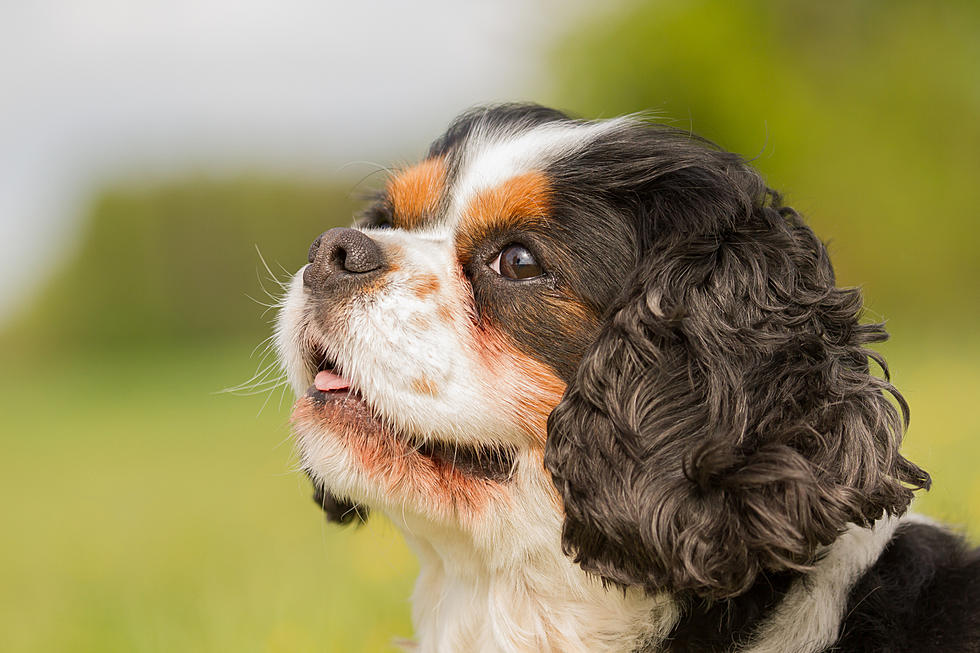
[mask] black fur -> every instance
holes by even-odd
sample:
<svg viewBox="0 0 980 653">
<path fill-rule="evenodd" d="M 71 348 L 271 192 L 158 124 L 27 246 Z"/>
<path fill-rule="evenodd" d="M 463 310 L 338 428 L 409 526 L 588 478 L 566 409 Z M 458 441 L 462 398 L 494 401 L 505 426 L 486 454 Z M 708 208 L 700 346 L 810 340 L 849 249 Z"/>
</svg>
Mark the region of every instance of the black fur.
<svg viewBox="0 0 980 653">
<path fill-rule="evenodd" d="M 470 274 L 478 313 L 488 315 L 522 350 L 549 364 L 568 384 L 566 394 L 549 419 L 545 463 L 564 502 L 563 548 L 584 568 L 612 584 L 673 593 L 683 612 L 667 643 L 669 651 L 729 651 L 750 639 L 755 627 L 772 614 L 792 582 L 804 577 L 824 546 L 832 544 L 848 524 L 869 525 L 884 514 L 903 515 L 915 490 L 929 487 L 929 475 L 898 453 L 909 408 L 889 380 L 886 361 L 867 346 L 887 338 L 883 325 L 861 323 L 862 300 L 858 289 L 838 288 L 826 249 L 796 212 L 739 157 L 687 133 L 654 124 L 631 122 L 601 136 L 578 153 L 549 164 L 546 173 L 553 189 L 553 210 L 541 232 L 497 236 L 521 238 L 547 263 L 547 284 L 526 284 L 503 299 L 481 287 L 477 271 Z M 980 555 L 954 536 L 930 527 L 905 525 L 874 567 L 853 588 L 838 644 L 829 651 L 980 651 Z M 572 120 L 560 112 L 533 105 L 501 105 L 466 112 L 430 147 L 429 156 L 445 157 L 452 180 L 465 142 L 476 129 L 512 133 L 548 122 Z M 317 490 L 316 498 L 333 521 L 363 519 L 364 509 Z M 548 314 L 568 296 L 579 302 L 586 318 Z M 390 224 L 392 216 L 378 209 L 369 223 Z M 494 309 L 495 301 L 521 310 Z"/>
<path fill-rule="evenodd" d="M 328 521 L 343 525 L 354 523 L 364 523 L 369 515 L 369 509 L 365 506 L 335 496 L 328 491 L 320 484 L 313 480 L 314 493 L 312 498 L 323 511 Z"/>
<path fill-rule="evenodd" d="M 889 382 L 870 373 L 869 358 L 886 368 L 881 356 L 865 347 L 887 337 L 882 325 L 859 323 L 862 301 L 858 290 L 837 288 L 826 249 L 805 224 L 740 158 L 689 135 L 656 125 L 635 125 L 590 147 L 558 171 L 566 185 L 603 202 L 634 224 L 637 263 L 620 299 L 611 306 L 601 332 L 582 360 L 574 380 L 550 418 L 545 463 L 565 501 L 564 547 L 584 568 L 618 585 L 692 593 L 711 600 L 744 594 L 763 572 L 806 571 L 819 548 L 834 541 L 848 523 L 868 525 L 885 513 L 903 514 L 915 489 L 929 486 L 929 476 L 898 453 L 908 407 Z M 904 415 L 889 402 L 894 396 Z"/>
<path fill-rule="evenodd" d="M 908 651 L 918 653 L 975 653 L 980 651 L 980 549 L 969 550 L 960 537 L 935 527 L 919 524 L 903 524 L 877 562 L 851 590 L 839 641 L 828 651 L 839 652 L 893 653 Z"/>
<path fill-rule="evenodd" d="M 737 645 L 748 641 L 755 627 L 770 615 L 789 588 L 796 575 L 788 572 L 777 574 L 761 574 L 749 590 L 735 598 L 721 601 L 706 600 L 690 594 L 678 596 L 682 612 L 680 619 L 665 643 L 666 651 L 673 653 L 707 653 L 732 651 Z"/>
</svg>

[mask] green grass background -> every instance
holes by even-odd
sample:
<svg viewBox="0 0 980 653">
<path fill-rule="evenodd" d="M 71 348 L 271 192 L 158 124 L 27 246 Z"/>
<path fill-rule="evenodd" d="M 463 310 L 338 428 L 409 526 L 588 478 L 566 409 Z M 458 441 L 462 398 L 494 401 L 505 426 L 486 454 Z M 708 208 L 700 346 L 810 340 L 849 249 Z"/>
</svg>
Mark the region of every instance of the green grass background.
<svg viewBox="0 0 980 653">
<path fill-rule="evenodd" d="M 188 178 L 162 183 L 114 183 L 95 192 L 77 242 L 37 297 L 0 331 L 0 652 L 388 651 L 393 637 L 410 637 L 409 596 L 416 565 L 393 528 L 376 515 L 364 528 L 344 530 L 324 523 L 291 452 L 287 423 L 290 400 L 276 387 L 245 396 L 218 392 L 246 381 L 266 364 L 260 343 L 270 333 L 268 303 L 285 271 L 299 268 L 316 233 L 350 222 L 359 194 L 379 182 L 253 175 L 234 179 Z M 686 2 L 624 2 L 580 22 L 552 50 L 553 84 L 537 98 L 594 117 L 653 108 L 673 124 L 693 128 L 748 156 L 828 240 L 841 283 L 863 285 L 871 319 L 886 319 L 894 339 L 881 347 L 913 412 L 904 452 L 934 476 L 934 487 L 915 507 L 980 539 L 980 336 L 975 325 L 980 323 L 980 157 L 980 11 L 976 3 L 854 2 L 829 6 L 803 2 L 693 0 Z"/>
<path fill-rule="evenodd" d="M 161 349 L 108 349 L 40 360 L 6 356 L 0 388 L 5 407 L 0 466 L 3 536 L 0 540 L 0 650 L 42 652 L 387 651 L 394 636 L 411 636 L 408 601 L 416 565 L 393 527 L 375 515 L 365 527 L 343 529 L 326 523 L 311 500 L 308 482 L 296 471 L 286 424 L 289 402 L 276 392 L 245 397 L 215 392 L 250 377 L 258 362 L 249 358 L 250 342 Z M 916 340 L 887 348 L 899 383 L 914 409 L 905 452 L 935 475 L 935 488 L 920 499 L 916 509 L 968 529 L 973 538 L 980 536 L 980 420 L 974 406 L 980 390 L 974 366 L 980 352 L 947 342 Z"/>
<path fill-rule="evenodd" d="M 6 367 L 0 389 L 6 407 L 0 471 L 3 535 L 0 539 L 0 651 L 116 652 L 231 651 L 385 651 L 395 635 L 411 636 L 408 599 L 416 566 L 394 529 L 380 518 L 357 530 L 329 526 L 311 499 L 306 478 L 295 472 L 286 423 L 290 399 L 233 396 L 214 392 L 248 378 L 255 370 L 248 356 L 251 345 L 231 344 L 160 350 L 111 350 Z"/>
<path fill-rule="evenodd" d="M 262 341 L 270 334 L 277 280 L 304 263 L 308 245 L 319 231 L 349 222 L 357 202 L 354 181 L 326 182 L 255 175 L 236 179 L 186 179 L 159 184 L 114 186 L 101 191 L 93 202 L 75 250 L 28 309 L 14 318 L 0 335 L 0 398 L 3 407 L 0 434 L 0 651 L 48 652 L 253 651 L 384 651 L 396 637 L 410 637 L 409 599 L 416 566 L 398 534 L 379 515 L 362 529 L 329 526 L 312 500 L 309 482 L 296 470 L 287 421 L 292 399 L 265 371 L 272 360 Z M 222 391 L 251 381 L 258 372 L 258 393 Z"/>
</svg>

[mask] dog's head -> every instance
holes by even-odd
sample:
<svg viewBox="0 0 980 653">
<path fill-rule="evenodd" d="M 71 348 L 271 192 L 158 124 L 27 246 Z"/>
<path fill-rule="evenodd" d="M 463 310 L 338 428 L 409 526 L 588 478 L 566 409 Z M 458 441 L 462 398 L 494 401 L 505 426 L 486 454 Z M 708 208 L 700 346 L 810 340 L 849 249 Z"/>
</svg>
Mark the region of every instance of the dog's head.
<svg viewBox="0 0 980 653">
<path fill-rule="evenodd" d="M 914 489 L 928 486 L 928 476 L 898 453 L 908 409 L 892 385 L 869 370 L 869 358 L 884 369 L 884 361 L 866 346 L 887 337 L 881 325 L 859 323 L 862 304 L 858 290 L 837 288 L 824 245 L 743 160 L 685 132 L 635 119 L 583 122 L 538 106 L 510 105 L 469 112 L 455 121 L 419 164 L 396 172 L 355 229 L 334 229 L 319 236 L 285 298 L 278 331 L 280 357 L 299 398 L 292 418 L 303 466 L 317 485 L 321 504 L 339 521 L 376 507 L 416 529 L 459 530 L 490 555 L 508 549 L 521 556 L 537 546 L 562 547 L 582 568 L 616 584 L 720 598 L 739 594 L 762 572 L 802 569 L 850 523 L 869 524 L 884 513 L 904 513 Z"/>
</svg>

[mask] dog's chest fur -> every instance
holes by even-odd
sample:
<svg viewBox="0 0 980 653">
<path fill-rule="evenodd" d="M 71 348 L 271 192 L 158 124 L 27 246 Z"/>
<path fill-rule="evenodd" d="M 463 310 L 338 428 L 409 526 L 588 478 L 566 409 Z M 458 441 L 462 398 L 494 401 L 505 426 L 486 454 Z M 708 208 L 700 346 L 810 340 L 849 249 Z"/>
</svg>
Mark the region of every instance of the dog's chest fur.
<svg viewBox="0 0 980 653">
<path fill-rule="evenodd" d="M 835 649 L 842 632 L 848 641 L 866 638 L 862 583 L 877 582 L 872 574 L 904 575 L 903 569 L 890 569 L 881 554 L 889 549 L 899 526 L 941 534 L 935 527 L 918 525 L 921 519 L 913 514 L 903 519 L 885 518 L 870 529 L 853 526 L 824 552 L 812 571 L 782 587 L 775 602 L 757 614 L 741 631 L 707 625 L 713 612 L 733 613 L 723 619 L 734 618 L 738 607 L 694 602 L 682 605 L 678 598 L 663 594 L 651 597 L 635 590 L 607 588 L 548 546 L 525 546 L 538 540 L 543 545 L 549 536 L 542 523 L 518 545 L 512 540 L 488 537 L 484 542 L 453 529 L 439 529 L 426 522 L 402 515 L 393 519 L 418 557 L 421 566 L 412 600 L 417 643 L 408 649 L 422 653 L 439 651 L 506 652 L 586 652 L 651 653 L 674 651 L 761 653 L 817 653 Z M 935 636 L 916 639 L 918 650 L 934 650 L 927 647 Z"/>
<path fill-rule="evenodd" d="M 544 543 L 558 535 L 559 523 L 552 524 L 554 532 L 546 535 L 543 523 L 535 525 L 536 534 L 519 543 L 489 538 L 482 543 L 458 531 L 434 529 L 431 525 L 391 515 L 420 561 L 420 571 L 411 602 L 418 652 L 452 651 L 495 652 L 619 652 L 639 650 L 651 637 L 658 642 L 669 633 L 677 619 L 677 607 L 668 596 L 649 597 L 636 590 L 606 589 L 598 579 L 586 575 L 557 549 Z"/>
</svg>

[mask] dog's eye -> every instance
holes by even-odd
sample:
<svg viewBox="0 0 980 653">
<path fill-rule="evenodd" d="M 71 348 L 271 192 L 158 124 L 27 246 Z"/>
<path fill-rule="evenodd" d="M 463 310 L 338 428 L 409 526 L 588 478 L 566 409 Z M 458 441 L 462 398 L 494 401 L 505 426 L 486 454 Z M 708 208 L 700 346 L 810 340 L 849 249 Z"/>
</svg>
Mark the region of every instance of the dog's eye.
<svg viewBox="0 0 980 653">
<path fill-rule="evenodd" d="M 502 277 L 513 279 L 528 279 L 543 275 L 543 270 L 541 266 L 526 248 L 517 244 L 510 244 L 502 249 L 488 266 Z"/>
</svg>

